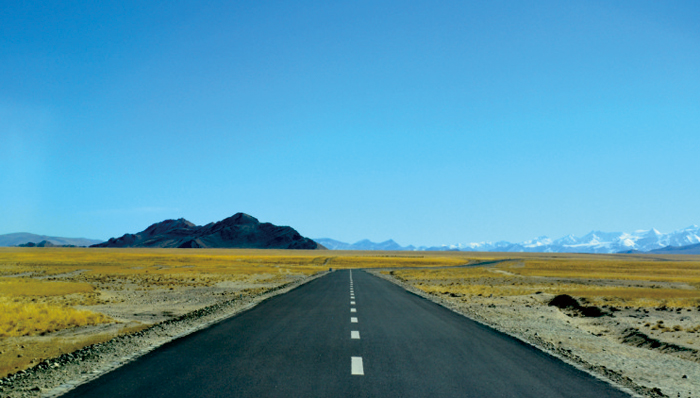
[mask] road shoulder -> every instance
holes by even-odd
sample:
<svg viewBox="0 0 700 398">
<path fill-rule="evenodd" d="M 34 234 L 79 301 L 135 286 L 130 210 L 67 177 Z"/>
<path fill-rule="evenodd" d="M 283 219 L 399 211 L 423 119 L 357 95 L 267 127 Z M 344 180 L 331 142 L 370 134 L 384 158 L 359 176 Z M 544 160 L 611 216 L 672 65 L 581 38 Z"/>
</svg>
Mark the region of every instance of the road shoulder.
<svg viewBox="0 0 700 398">
<path fill-rule="evenodd" d="M 499 317 L 488 311 L 481 311 L 482 303 L 475 306 L 464 305 L 458 301 L 452 300 L 427 293 L 411 285 L 375 269 L 366 272 L 400 286 L 410 292 L 433 302 L 474 321 L 499 331 L 536 348 L 569 364 L 634 396 L 641 397 L 662 397 L 666 396 L 657 386 L 651 387 L 637 384 L 631 379 L 607 367 L 603 364 L 586 361 L 584 353 L 574 351 L 546 340 L 533 328 L 522 323 L 512 322 L 513 316 Z"/>
</svg>

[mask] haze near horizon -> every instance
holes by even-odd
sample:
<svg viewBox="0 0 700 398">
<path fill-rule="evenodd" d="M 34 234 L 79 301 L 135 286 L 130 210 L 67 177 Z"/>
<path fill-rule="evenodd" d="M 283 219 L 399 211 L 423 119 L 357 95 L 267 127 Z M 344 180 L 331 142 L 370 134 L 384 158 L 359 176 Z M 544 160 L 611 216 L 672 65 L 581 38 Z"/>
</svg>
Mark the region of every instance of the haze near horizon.
<svg viewBox="0 0 700 398">
<path fill-rule="evenodd" d="M 583 235 L 592 230 L 627 231 L 655 228 L 665 233 L 700 222 L 698 211 L 697 153 L 700 143 L 700 3 L 689 1 L 488 2 L 484 4 L 416 1 L 330 2 L 181 2 L 160 4 L 128 1 L 93 4 L 51 1 L 5 4 L 0 19 L 0 234 L 23 232 L 55 236 L 104 239 L 142 230 L 156 222 L 183 217 L 201 226 L 244 211 L 264 222 L 292 226 L 304 236 L 354 242 L 364 238 L 377 242 L 393 239 L 403 245 L 433 245 L 504 240 L 519 242 L 539 236 Z"/>
</svg>

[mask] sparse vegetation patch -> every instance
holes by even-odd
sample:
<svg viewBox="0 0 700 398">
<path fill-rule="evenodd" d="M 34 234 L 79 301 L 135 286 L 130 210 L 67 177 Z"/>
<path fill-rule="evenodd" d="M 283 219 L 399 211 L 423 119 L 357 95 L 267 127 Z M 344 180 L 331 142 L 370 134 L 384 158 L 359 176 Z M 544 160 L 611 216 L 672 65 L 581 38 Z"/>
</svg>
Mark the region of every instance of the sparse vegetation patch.
<svg viewBox="0 0 700 398">
<path fill-rule="evenodd" d="M 80 310 L 65 306 L 60 306 L 41 303 L 14 301 L 4 298 L 0 298 L 0 338 L 7 337 L 28 336 L 47 333 L 73 327 L 89 325 L 97 325 L 103 323 L 112 322 L 111 318 L 102 314 L 86 310 Z"/>
</svg>

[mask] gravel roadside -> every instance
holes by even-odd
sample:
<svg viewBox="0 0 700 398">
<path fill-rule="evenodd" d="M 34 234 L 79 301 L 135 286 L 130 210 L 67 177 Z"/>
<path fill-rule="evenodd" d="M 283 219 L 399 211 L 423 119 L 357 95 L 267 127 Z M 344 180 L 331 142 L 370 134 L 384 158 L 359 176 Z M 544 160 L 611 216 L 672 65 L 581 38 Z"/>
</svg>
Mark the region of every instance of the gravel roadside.
<svg viewBox="0 0 700 398">
<path fill-rule="evenodd" d="M 624 344 L 617 336 L 607 336 L 599 332 L 612 329 L 608 323 L 618 322 L 617 317 L 606 320 L 569 317 L 557 308 L 546 305 L 554 296 L 544 294 L 516 297 L 474 297 L 466 301 L 462 298 L 436 295 L 427 293 L 410 284 L 399 280 L 378 270 L 367 270 L 372 274 L 398 285 L 415 294 L 425 298 L 471 319 L 507 334 L 554 356 L 598 378 L 608 382 L 636 397 L 700 397 L 700 363 L 666 352 Z"/>
</svg>

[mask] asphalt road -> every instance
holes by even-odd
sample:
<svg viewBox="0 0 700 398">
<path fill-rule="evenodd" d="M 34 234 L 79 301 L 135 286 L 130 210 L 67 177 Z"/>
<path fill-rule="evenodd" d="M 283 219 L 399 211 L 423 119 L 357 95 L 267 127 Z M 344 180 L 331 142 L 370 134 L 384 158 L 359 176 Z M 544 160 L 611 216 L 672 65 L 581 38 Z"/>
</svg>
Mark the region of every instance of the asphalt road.
<svg viewBox="0 0 700 398">
<path fill-rule="evenodd" d="M 361 271 L 337 271 L 262 303 L 253 309 L 211 327 L 175 341 L 68 393 L 63 397 L 436 397 L 630 397 L 623 392 L 525 344 L 467 319 L 384 280 Z"/>
</svg>

